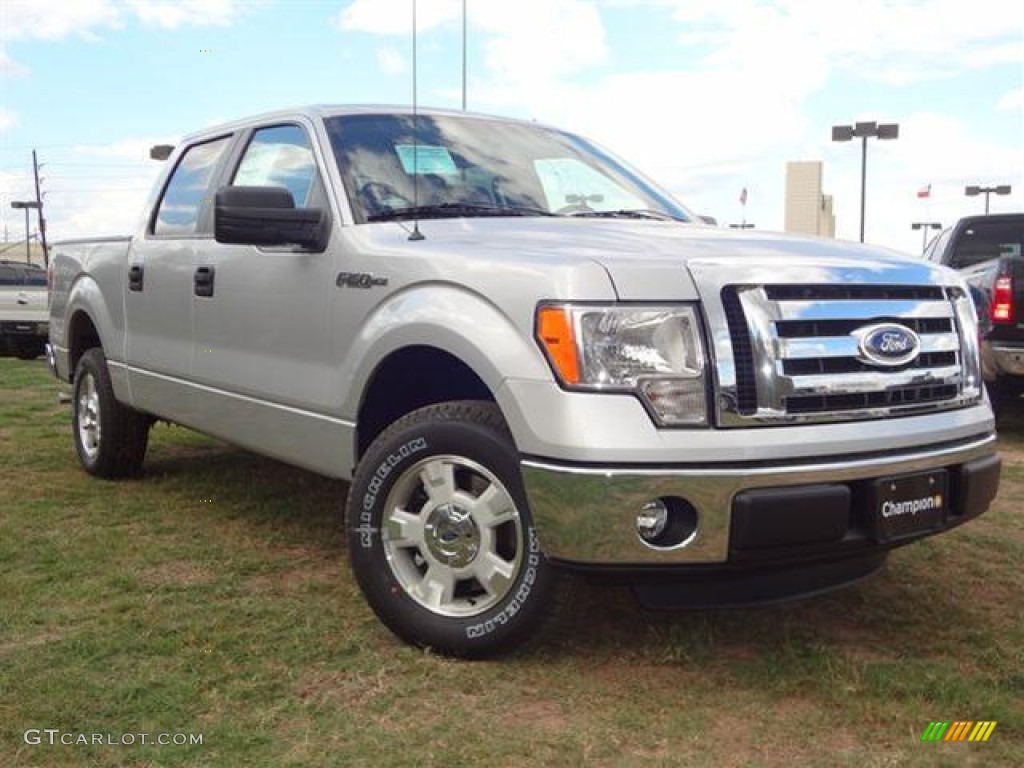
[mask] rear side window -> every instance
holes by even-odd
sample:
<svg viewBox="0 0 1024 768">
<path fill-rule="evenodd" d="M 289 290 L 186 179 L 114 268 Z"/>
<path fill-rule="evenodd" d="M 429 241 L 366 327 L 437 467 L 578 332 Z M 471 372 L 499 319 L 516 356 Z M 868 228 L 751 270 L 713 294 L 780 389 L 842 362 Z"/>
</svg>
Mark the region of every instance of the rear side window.
<svg viewBox="0 0 1024 768">
<path fill-rule="evenodd" d="M 239 165 L 232 183 L 233 186 L 279 186 L 290 190 L 297 208 L 308 207 L 318 173 L 310 142 L 304 130 L 296 125 L 282 125 L 256 130 Z"/>
<path fill-rule="evenodd" d="M 157 235 L 176 236 L 197 234 L 201 208 L 208 197 L 208 188 L 219 159 L 228 145 L 230 136 L 190 147 L 181 158 L 166 187 L 153 226 L 153 233 Z"/>
<path fill-rule="evenodd" d="M 20 278 L 14 266 L 0 265 L 0 285 L 11 286 L 20 284 Z"/>
</svg>

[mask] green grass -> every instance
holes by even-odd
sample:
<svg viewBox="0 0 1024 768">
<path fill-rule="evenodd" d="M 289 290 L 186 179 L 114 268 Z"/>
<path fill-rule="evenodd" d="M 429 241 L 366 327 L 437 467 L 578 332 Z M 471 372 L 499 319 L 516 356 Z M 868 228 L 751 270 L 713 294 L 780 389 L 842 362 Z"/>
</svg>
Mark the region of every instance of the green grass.
<svg viewBox="0 0 1024 768">
<path fill-rule="evenodd" d="M 144 478 L 118 483 L 97 481 L 79 470 L 72 447 L 67 407 L 56 404 L 57 385 L 40 362 L 0 361 L 0 766 L 142 765 L 163 766 L 496 766 L 899 766 L 1024 765 L 1024 417 L 1007 422 L 999 442 L 1006 470 L 999 498 L 990 513 L 958 530 L 897 551 L 881 574 L 858 586 L 813 600 L 757 610 L 656 614 L 639 609 L 625 590 L 580 585 L 549 638 L 507 659 L 483 663 L 454 662 L 403 646 L 384 630 L 363 602 L 350 575 L 338 522 L 346 486 L 165 425 L 154 429 Z M 202 733 L 202 746 L 32 746 L 22 740 L 26 728 L 57 728 L 70 733 Z M 930 720 L 993 719 L 1000 722 L 987 744 L 921 744 L 920 737 Z"/>
</svg>

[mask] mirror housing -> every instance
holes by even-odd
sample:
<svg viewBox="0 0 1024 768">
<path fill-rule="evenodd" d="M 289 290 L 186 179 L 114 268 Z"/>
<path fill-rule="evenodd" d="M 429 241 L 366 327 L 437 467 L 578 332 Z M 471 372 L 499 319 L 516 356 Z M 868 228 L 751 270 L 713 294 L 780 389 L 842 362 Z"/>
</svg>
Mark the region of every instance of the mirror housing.
<svg viewBox="0 0 1024 768">
<path fill-rule="evenodd" d="M 296 209 L 291 192 L 282 186 L 225 186 L 217 189 L 214 210 L 214 228 L 215 240 L 220 243 L 266 246 L 294 245 L 314 251 L 323 251 L 326 247 L 329 233 L 325 210 L 317 208 Z"/>
</svg>

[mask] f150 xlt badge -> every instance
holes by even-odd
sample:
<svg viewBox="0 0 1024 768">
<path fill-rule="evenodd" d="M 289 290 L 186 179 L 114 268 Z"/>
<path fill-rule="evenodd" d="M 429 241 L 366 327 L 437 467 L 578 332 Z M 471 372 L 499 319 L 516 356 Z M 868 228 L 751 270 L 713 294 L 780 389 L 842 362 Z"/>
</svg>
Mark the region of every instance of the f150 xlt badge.
<svg viewBox="0 0 1024 768">
<path fill-rule="evenodd" d="M 858 358 L 863 362 L 884 367 L 897 367 L 912 362 L 920 354 L 921 342 L 917 334 L 907 327 L 894 323 L 882 323 L 863 327 L 851 332 L 858 342 Z"/>
</svg>

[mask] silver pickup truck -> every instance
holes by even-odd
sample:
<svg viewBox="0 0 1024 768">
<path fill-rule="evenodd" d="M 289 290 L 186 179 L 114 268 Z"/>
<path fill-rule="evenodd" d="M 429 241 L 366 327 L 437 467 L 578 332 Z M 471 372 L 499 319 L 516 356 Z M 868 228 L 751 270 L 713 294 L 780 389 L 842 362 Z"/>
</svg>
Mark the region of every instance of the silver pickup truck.
<svg viewBox="0 0 1024 768">
<path fill-rule="evenodd" d="M 666 193 L 584 138 L 533 123 L 460 113 L 368 107 L 319 107 L 264 115 L 191 134 L 174 150 L 131 238 L 61 243 L 54 247 L 51 334 L 54 373 L 72 384 L 73 435 L 80 463 L 95 476 L 116 477 L 139 472 L 151 422 L 166 419 L 324 475 L 351 480 L 345 511 L 351 568 L 372 609 L 401 639 L 468 658 L 498 653 L 526 640 L 549 613 L 566 571 L 597 572 L 627 581 L 645 604 L 666 607 L 755 602 L 820 591 L 871 574 L 892 548 L 954 527 L 986 510 L 1000 479 L 992 412 L 981 387 L 976 314 L 960 276 L 948 269 L 857 244 L 705 227 Z"/>
</svg>

